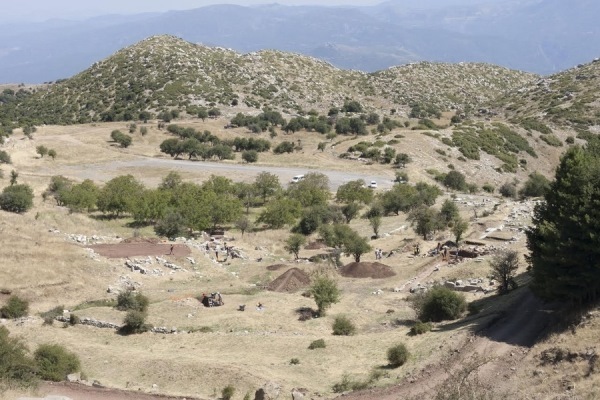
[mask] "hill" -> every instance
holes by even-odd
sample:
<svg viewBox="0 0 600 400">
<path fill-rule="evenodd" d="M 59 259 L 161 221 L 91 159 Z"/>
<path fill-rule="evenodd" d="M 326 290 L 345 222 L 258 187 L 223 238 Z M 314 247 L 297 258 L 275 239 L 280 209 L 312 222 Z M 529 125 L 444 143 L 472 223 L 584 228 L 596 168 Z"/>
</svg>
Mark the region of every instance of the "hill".
<svg viewBox="0 0 600 400">
<path fill-rule="evenodd" d="M 507 118 L 526 127 L 546 133 L 548 132 L 544 125 L 576 132 L 579 138 L 586 139 L 591 134 L 596 134 L 600 132 L 600 107 L 598 89 L 600 85 L 600 61 L 596 58 L 592 63 L 581 64 L 576 67 L 538 80 L 520 89 L 516 92 L 500 98 L 496 104 L 502 111 Z"/>
<path fill-rule="evenodd" d="M 247 7 L 232 5 L 214 5 L 190 10 L 130 15 L 105 15 L 81 21 L 65 20 L 62 12 L 52 21 L 34 23 L 27 21 L 0 24 L 0 76 L 3 83 L 38 83 L 67 78 L 123 47 L 131 45 L 149 36 L 163 34 L 177 35 L 189 41 L 231 48 L 242 53 L 271 49 L 296 52 L 321 59 L 343 69 L 355 69 L 371 72 L 411 62 L 426 61 L 451 62 L 482 62 L 543 74 L 554 73 L 600 55 L 599 34 L 595 17 L 600 12 L 597 2 L 586 0 L 566 2 L 558 0 L 443 1 L 410 1 L 387 1 L 367 7 L 311 6 L 284 6 L 275 4 Z"/>
<path fill-rule="evenodd" d="M 144 110 L 155 114 L 161 111 L 175 109 L 183 111 L 189 106 L 229 106 L 235 101 L 257 110 L 268 106 L 291 114 L 307 112 L 311 109 L 326 110 L 330 107 L 343 105 L 346 99 L 359 100 L 367 109 L 388 111 L 393 108 L 404 110 L 415 104 L 442 110 L 479 108 L 500 94 L 520 87 L 536 79 L 535 75 L 484 64 L 451 64 L 421 63 L 399 67 L 371 74 L 356 71 L 340 70 L 325 62 L 301 55 L 276 51 L 262 51 L 243 55 L 228 49 L 207 47 L 193 44 L 172 36 L 155 36 L 124 49 L 71 78 L 54 84 L 47 90 L 40 90 L 23 101 L 0 110 L 14 120 L 51 124 L 66 124 L 102 121 L 146 119 L 139 116 Z"/>
</svg>

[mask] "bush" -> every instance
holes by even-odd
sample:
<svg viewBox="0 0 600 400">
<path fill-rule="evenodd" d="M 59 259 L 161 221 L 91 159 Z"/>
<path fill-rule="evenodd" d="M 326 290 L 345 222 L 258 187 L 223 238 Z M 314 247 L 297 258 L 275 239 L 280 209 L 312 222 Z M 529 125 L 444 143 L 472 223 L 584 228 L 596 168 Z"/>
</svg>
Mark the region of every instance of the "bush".
<svg viewBox="0 0 600 400">
<path fill-rule="evenodd" d="M 4 163 L 9 164 L 11 163 L 11 158 L 9 154 L 5 151 L 4 150 L 0 150 L 0 163 Z"/>
<path fill-rule="evenodd" d="M 81 321 L 80 317 L 75 314 L 71 313 L 69 317 L 69 324 L 72 325 L 76 325 L 81 323 Z"/>
<path fill-rule="evenodd" d="M 54 344 L 43 344 L 35 351 L 34 356 L 38 369 L 38 373 L 41 378 L 45 380 L 57 381 L 62 381 L 66 379 L 67 375 L 79 371 L 80 367 L 80 362 L 77 355 L 65 349 L 63 346 Z"/>
<path fill-rule="evenodd" d="M 0 208 L 6 211 L 18 213 L 22 213 L 28 211 L 33 205 L 33 191 L 30 186 L 23 184 L 15 184 L 4 188 L 4 189 L 0 197 Z"/>
<path fill-rule="evenodd" d="M 332 326 L 334 335 L 345 336 L 350 336 L 355 334 L 356 328 L 354 324 L 347 317 L 343 316 L 337 316 L 334 321 Z"/>
<path fill-rule="evenodd" d="M 394 346 L 388 349 L 387 354 L 387 358 L 390 366 L 394 367 L 398 367 L 404 365 L 408 359 L 409 355 L 409 352 L 405 345 L 401 343 Z"/>
<path fill-rule="evenodd" d="M 133 310 L 142 312 L 146 312 L 149 304 L 149 299 L 141 293 L 136 293 L 131 290 L 127 290 L 119 294 L 117 298 L 117 309 L 123 311 Z"/>
<path fill-rule="evenodd" d="M 517 188 L 515 184 L 514 183 L 506 182 L 499 189 L 500 194 L 504 197 L 515 198 L 517 194 Z"/>
<path fill-rule="evenodd" d="M 312 342 L 311 343 L 307 348 L 312 350 L 315 349 L 326 348 L 326 344 L 324 340 L 325 339 L 319 339 Z"/>
<path fill-rule="evenodd" d="M 290 364 L 292 365 L 296 365 L 300 364 L 300 360 L 297 358 L 293 358 L 290 360 Z"/>
<path fill-rule="evenodd" d="M 50 310 L 46 312 L 41 313 L 40 315 L 44 320 L 44 324 L 47 325 L 52 325 L 56 317 L 63 315 L 64 306 L 63 305 L 59 305 Z"/>
<path fill-rule="evenodd" d="M 22 317 L 27 316 L 29 304 L 27 300 L 22 299 L 15 295 L 9 297 L 7 302 L 0 310 L 0 315 L 4 318 L 18 318 Z"/>
<path fill-rule="evenodd" d="M 455 292 L 445 287 L 435 286 L 425 293 L 421 293 L 414 296 L 411 300 L 416 313 L 419 320 L 426 322 L 430 321 L 437 322 L 445 320 L 452 320 L 460 317 L 467 307 L 464 295 Z"/>
<path fill-rule="evenodd" d="M 250 150 L 242 152 L 242 159 L 248 163 L 253 163 L 257 161 L 258 159 L 258 152 L 255 150 Z"/>
<path fill-rule="evenodd" d="M 139 311 L 135 310 L 130 310 L 126 315 L 124 319 L 124 325 L 120 329 L 121 334 L 136 334 L 145 332 L 149 330 L 149 326 L 145 323 L 146 315 L 144 312 Z"/>
<path fill-rule="evenodd" d="M 27 387 L 31 385 L 35 382 L 35 366 L 33 360 L 28 356 L 26 346 L 18 339 L 9 337 L 9 330 L 3 326 L 0 326 L 0 394 L 5 386 L 12 387 Z"/>
<path fill-rule="evenodd" d="M 282 142 L 273 149 L 274 154 L 293 153 L 295 147 L 294 143 L 287 141 L 283 141 L 285 142 Z"/>
<path fill-rule="evenodd" d="M 411 327 L 410 332 L 410 334 L 414 336 L 417 335 L 423 334 L 432 330 L 432 324 L 429 322 L 425 323 L 420 321 L 418 321 Z"/>
<path fill-rule="evenodd" d="M 337 383 L 332 386 L 332 391 L 335 393 L 341 393 L 353 390 L 359 390 L 366 389 L 369 383 L 365 381 L 360 381 L 354 380 L 346 374 L 342 377 L 342 381 Z"/>
<path fill-rule="evenodd" d="M 235 392 L 235 387 L 231 385 L 229 385 L 224 388 L 223 389 L 221 393 L 222 397 L 223 400 L 231 400 Z"/>
</svg>

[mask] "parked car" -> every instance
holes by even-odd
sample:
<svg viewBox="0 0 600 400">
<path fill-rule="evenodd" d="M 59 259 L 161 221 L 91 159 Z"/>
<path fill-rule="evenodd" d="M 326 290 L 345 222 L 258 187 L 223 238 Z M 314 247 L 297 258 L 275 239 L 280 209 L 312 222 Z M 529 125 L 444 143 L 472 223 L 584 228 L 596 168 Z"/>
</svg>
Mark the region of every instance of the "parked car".
<svg viewBox="0 0 600 400">
<path fill-rule="evenodd" d="M 376 181 L 374 180 L 372 180 L 369 185 L 368 187 L 372 189 L 376 189 L 378 186 Z"/>
<path fill-rule="evenodd" d="M 303 180 L 304 179 L 304 175 L 297 175 L 292 178 L 291 183 L 297 183 Z"/>
</svg>

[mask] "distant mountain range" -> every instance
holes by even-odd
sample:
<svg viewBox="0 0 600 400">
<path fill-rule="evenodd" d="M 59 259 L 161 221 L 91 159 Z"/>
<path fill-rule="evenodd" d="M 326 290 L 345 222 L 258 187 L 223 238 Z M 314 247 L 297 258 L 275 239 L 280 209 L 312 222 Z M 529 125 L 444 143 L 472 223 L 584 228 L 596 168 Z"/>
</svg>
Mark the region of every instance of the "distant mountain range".
<svg viewBox="0 0 600 400">
<path fill-rule="evenodd" d="M 188 41 L 229 48 L 244 53 L 267 49 L 295 52 L 319 58 L 341 68 L 354 69 L 370 72 L 421 60 L 447 62 L 484 62 L 540 74 L 548 74 L 590 61 L 600 55 L 600 28 L 596 22 L 600 12 L 600 2 L 588 0 L 499 0 L 486 4 L 473 0 L 429 0 L 420 2 L 393 0 L 375 6 L 363 7 L 286 6 L 276 4 L 250 7 L 230 5 L 215 5 L 192 10 L 122 16 L 109 15 L 82 21 L 53 20 L 42 23 L 0 25 L 0 83 L 39 83 L 69 77 L 122 48 L 156 34 L 173 34 Z"/>
</svg>

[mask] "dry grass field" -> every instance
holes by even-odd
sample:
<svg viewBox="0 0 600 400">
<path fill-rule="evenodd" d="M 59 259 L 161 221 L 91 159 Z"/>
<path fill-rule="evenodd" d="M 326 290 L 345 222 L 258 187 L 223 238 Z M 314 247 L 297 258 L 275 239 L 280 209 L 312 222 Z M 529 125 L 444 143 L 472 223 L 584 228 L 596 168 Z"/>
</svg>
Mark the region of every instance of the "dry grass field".
<svg viewBox="0 0 600 400">
<path fill-rule="evenodd" d="M 150 227 L 135 231 L 124 219 L 106 221 L 74 213 L 41 198 L 51 176 L 61 174 L 77 180 L 88 178 L 100 183 L 118 175 L 131 174 L 148 185 L 156 185 L 171 169 L 180 172 L 184 180 L 200 182 L 210 177 L 210 173 L 164 163 L 151 164 L 154 158 L 168 160 L 157 148 L 170 135 L 149 123 L 146 137 L 135 132 L 133 146 L 122 150 L 109 141 L 113 129 L 128 130 L 123 123 L 40 127 L 31 141 L 17 131 L 2 148 L 9 151 L 14 164 L 2 166 L 5 178 L 0 181 L 3 187 L 12 168 L 19 172 L 19 182 L 33 186 L 36 206 L 24 215 L 0 212 L 0 287 L 29 300 L 32 316 L 22 321 L 2 321 L 12 334 L 23 338 L 31 350 L 41 343 L 60 343 L 79 355 L 85 376 L 108 387 L 206 399 L 220 397 L 221 389 L 230 384 L 236 387 L 236 400 L 272 381 L 281 387 L 281 398 L 290 398 L 292 388 L 306 388 L 310 398 L 333 398 L 332 386 L 345 376 L 364 381 L 376 370 L 379 374 L 375 386 L 388 386 L 422 375 L 424 370 L 440 367 L 455 352 L 473 340 L 473 333 L 499 314 L 516 296 L 500 298 L 493 293 L 466 293 L 467 299 L 484 305 L 480 316 L 435 327 L 433 332 L 417 336 L 407 335 L 415 315 L 406 299 L 415 283 L 488 277 L 490 256 L 449 266 L 438 257 L 412 257 L 412 244 L 418 241 L 424 251 L 435 248 L 437 242 L 453 239 L 449 232 L 428 241 L 417 238 L 405 216 L 385 217 L 380 231 L 383 235 L 370 244 L 394 255 L 381 261 L 392 268 L 396 275 L 385 279 L 343 278 L 327 263 L 308 263 L 306 258 L 326 251 L 301 249 L 299 263 L 283 249 L 288 230 L 249 232 L 243 236 L 233 229 L 226 232 L 227 240 L 247 257 L 218 264 L 212 254 L 190 245 L 194 265 L 185 257 L 163 256 L 186 270 L 172 272 L 163 267 L 164 275 L 144 275 L 128 270 L 123 260 L 96 256 L 68 235 L 97 236 L 112 244 L 137 235 L 154 236 Z M 586 362 L 566 363 L 538 367 L 540 351 L 557 346 L 582 352 L 578 342 L 593 343 L 597 336 L 600 318 L 595 314 L 572 335 L 552 335 L 536 347 L 525 349 L 519 369 L 498 371 L 499 392 L 524 393 L 513 398 L 552 399 L 560 388 L 560 393 L 594 394 L 597 377 L 585 378 Z M 138 283 L 141 291 L 151 299 L 148 322 L 155 326 L 176 327 L 178 334 L 147 333 L 122 337 L 113 330 L 81 325 L 65 327 L 59 322 L 46 326 L 37 314 L 61 305 L 69 311 L 88 301 L 116 298 L 106 288 L 117 287 L 125 279 Z M 388 166 L 338 159 L 338 155 L 361 139 L 335 138 L 340 143 L 321 152 L 316 149 L 323 137 L 316 133 L 280 134 L 273 141 L 301 140 L 304 151 L 282 156 L 261 153 L 257 166 L 267 168 L 294 167 L 314 171 L 325 170 L 388 177 L 391 183 L 395 171 Z M 341 302 L 332 306 L 325 317 L 300 322 L 296 310 L 303 307 L 316 308 L 313 300 L 297 293 L 266 292 L 262 287 L 293 266 L 312 274 L 324 271 L 335 277 L 342 292 Z M 396 146 L 399 152 L 407 152 L 415 160 L 406 168 L 412 182 L 431 178 L 423 171 L 433 167 L 445 172 L 449 160 L 430 150 L 442 143 L 417 131 L 395 130 L 386 140 L 399 133 L 404 136 Z M 471 221 L 466 237 L 479 241 L 487 229 L 507 224 L 509 214 L 524 205 L 490 197 L 489 205 L 477 209 L 492 211 L 492 204 L 500 203 L 490 216 L 474 219 L 473 205 L 459 203 L 463 217 Z M 496 160 L 482 159 L 477 167 L 456 164 L 471 182 L 503 184 L 505 177 L 494 170 Z M 195 120 L 182 123 L 200 130 L 208 129 L 222 138 L 249 135 L 242 129 L 224 130 L 225 118 L 203 122 Z M 125 313 L 112 308 L 95 306 L 75 310 L 76 315 L 121 324 Z M 387 368 L 386 349 L 402 341 L 412 353 L 407 364 L 397 369 Z M 346 315 L 358 326 L 355 336 L 333 336 L 331 325 L 337 315 Z M 233 179 L 251 181 L 256 176 L 237 160 L 224 162 L 232 167 L 217 174 Z M 223 294 L 225 306 L 205 309 L 195 296 L 217 291 Z M 522 255 L 525 248 L 525 236 L 516 232 L 517 241 L 511 243 L 483 240 L 486 244 L 518 250 Z M 40 144 L 57 150 L 57 159 L 39 158 L 34 148 Z M 366 220 L 356 219 L 351 224 L 363 237 L 373 234 Z M 325 349 L 308 350 L 310 342 L 324 338 Z M 119 164 L 141 159 L 149 161 L 144 165 L 120 168 Z M 482 196 L 459 195 L 472 202 L 481 201 Z M 271 271 L 265 267 L 282 263 L 289 267 Z M 372 251 L 362 260 L 376 261 Z M 239 304 L 247 304 L 245 312 L 236 311 Z M 519 273 L 525 273 L 526 263 L 522 260 Z M 16 398 L 17 393 L 10 391 L 5 398 Z M 540 165 L 540 170 L 548 172 L 549 164 Z M 254 306 L 259 302 L 265 306 L 261 311 Z M 343 256 L 344 265 L 354 260 Z M 0 295 L 0 304 L 8 296 Z"/>
</svg>

